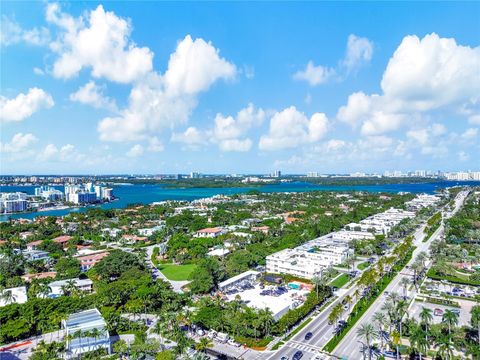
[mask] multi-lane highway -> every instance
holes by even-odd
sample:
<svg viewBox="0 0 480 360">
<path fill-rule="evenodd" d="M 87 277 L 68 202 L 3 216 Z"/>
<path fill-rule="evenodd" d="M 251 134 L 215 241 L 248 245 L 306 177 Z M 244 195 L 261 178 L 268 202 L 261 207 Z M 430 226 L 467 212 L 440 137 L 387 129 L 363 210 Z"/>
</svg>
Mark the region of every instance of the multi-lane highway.
<svg viewBox="0 0 480 360">
<path fill-rule="evenodd" d="M 337 299 L 327 307 L 296 335 L 294 336 L 277 351 L 266 356 L 262 356 L 262 358 L 275 359 L 280 359 L 284 357 L 291 359 L 294 353 L 300 349 L 303 353 L 303 359 L 312 359 L 318 356 L 325 345 L 333 336 L 334 326 L 328 324 L 328 316 L 331 310 L 335 305 L 344 300 L 347 295 L 351 295 L 356 291 L 356 286 L 354 285 L 347 289 L 340 289 L 337 294 Z M 373 315 L 380 310 L 385 301 L 385 297 L 382 293 L 362 317 L 339 344 L 332 354 L 341 358 L 350 359 L 361 359 L 360 346 L 356 338 L 356 332 L 359 326 L 363 323 L 370 322 Z M 425 236 L 424 231 L 425 225 L 421 225 L 414 234 L 414 244 L 416 248 L 413 254 L 412 259 L 407 266 L 411 265 L 419 253 L 428 251 L 430 244 L 436 239 L 443 234 L 443 225 L 425 242 L 423 242 Z M 403 293 L 403 289 L 400 284 L 402 278 L 407 277 L 411 278 L 412 274 L 405 269 L 397 275 L 386 288 L 385 291 Z M 460 192 L 455 200 L 455 207 L 451 213 L 447 213 L 445 217 L 449 217 L 461 207 L 466 196 L 466 192 Z M 305 335 L 310 332 L 314 335 L 308 340 L 305 339 Z M 407 295 L 413 298 L 414 293 L 410 291 Z M 346 317 L 348 312 L 343 316 Z"/>
<path fill-rule="evenodd" d="M 419 253 L 424 252 L 428 252 L 431 243 L 443 235 L 444 228 L 442 224 L 428 240 L 423 242 L 425 235 L 423 231 L 424 225 L 415 232 L 414 244 L 416 247 L 411 260 L 403 271 L 398 274 L 387 287 L 384 292 L 376 300 L 338 345 L 333 352 L 333 354 L 343 359 L 357 359 L 361 358 L 360 348 L 362 347 L 356 338 L 358 328 L 363 324 L 372 322 L 372 318 L 375 313 L 380 311 L 386 300 L 385 292 L 391 293 L 392 292 L 402 293 L 402 287 L 400 283 L 402 278 L 407 277 L 410 281 L 413 276 L 411 272 L 406 270 L 415 260 Z M 453 215 L 460 208 L 464 201 L 467 193 L 463 192 L 458 194 L 455 200 L 455 207 L 452 212 L 446 215 L 447 218 Z M 407 295 L 412 299 L 416 295 L 414 287 Z"/>
</svg>

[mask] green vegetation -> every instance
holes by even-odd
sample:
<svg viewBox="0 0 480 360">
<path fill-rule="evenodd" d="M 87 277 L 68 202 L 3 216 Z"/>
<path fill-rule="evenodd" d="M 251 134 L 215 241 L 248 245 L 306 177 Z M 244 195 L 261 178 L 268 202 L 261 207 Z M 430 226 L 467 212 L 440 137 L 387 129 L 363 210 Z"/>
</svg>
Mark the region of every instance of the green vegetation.
<svg viewBox="0 0 480 360">
<path fill-rule="evenodd" d="M 360 270 L 364 270 L 370 266 L 370 263 L 368 262 L 363 262 L 359 264 L 358 264 L 357 268 Z"/>
<path fill-rule="evenodd" d="M 350 279 L 348 275 L 346 274 L 341 274 L 341 275 L 334 279 L 330 284 L 330 286 L 337 288 L 340 288 L 344 286 L 349 280 Z"/>
<path fill-rule="evenodd" d="M 428 219 L 427 224 L 424 230 L 424 232 L 426 235 L 423 241 L 427 241 L 440 226 L 441 224 L 442 216 L 441 212 L 438 212 Z"/>
<path fill-rule="evenodd" d="M 358 286 L 364 289 L 365 296 L 360 297 L 360 293 L 356 298 L 356 303 L 346 321 L 346 325 L 324 346 L 324 350 L 331 352 L 361 317 L 370 306 L 383 291 L 393 279 L 405 266 L 411 259 L 414 248 L 411 244 L 413 239 L 407 238 L 404 242 L 396 247 L 394 251 L 394 257 L 392 257 L 391 268 L 387 271 L 382 265 L 379 269 L 373 268 L 365 271 L 358 281 Z"/>
<path fill-rule="evenodd" d="M 198 265 L 192 264 L 177 265 L 175 264 L 160 264 L 158 268 L 164 274 L 166 278 L 170 280 L 177 281 L 190 280 Z"/>
</svg>

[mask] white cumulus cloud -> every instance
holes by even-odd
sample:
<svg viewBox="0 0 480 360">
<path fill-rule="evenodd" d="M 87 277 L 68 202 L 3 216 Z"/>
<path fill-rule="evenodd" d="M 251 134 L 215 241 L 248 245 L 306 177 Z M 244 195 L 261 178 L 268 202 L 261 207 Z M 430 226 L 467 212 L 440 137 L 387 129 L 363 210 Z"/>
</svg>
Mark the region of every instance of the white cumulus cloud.
<svg viewBox="0 0 480 360">
<path fill-rule="evenodd" d="M 361 66 L 370 62 L 373 55 L 373 42 L 366 38 L 350 34 L 348 38 L 346 50 L 344 58 L 338 61 L 337 67 L 331 67 L 320 65 L 315 65 L 312 59 L 308 62 L 304 70 L 300 70 L 293 74 L 293 79 L 308 82 L 310 86 L 315 86 L 320 85 L 332 80 L 342 80 L 351 72 Z"/>
<path fill-rule="evenodd" d="M 45 108 L 47 109 L 53 107 L 54 102 L 52 97 L 42 89 L 34 87 L 35 88 L 30 88 L 27 94 L 21 93 L 14 98 L 9 99 L 3 96 L 0 96 L 0 121 L 9 122 L 21 121 L 29 117 L 40 109 Z"/>
<path fill-rule="evenodd" d="M 228 80 L 235 76 L 235 66 L 219 56 L 219 51 L 210 44 L 201 39 L 192 40 L 191 36 L 186 36 L 178 45 L 176 50 L 170 57 L 167 70 L 164 76 L 153 72 L 134 85 L 130 93 L 128 107 L 120 112 L 120 116 L 104 118 L 98 125 L 101 140 L 108 141 L 123 141 L 144 139 L 147 134 L 157 133 L 163 129 L 172 127 L 186 122 L 197 105 L 197 98 L 198 94 L 209 89 L 212 84 L 221 79 Z"/>
<path fill-rule="evenodd" d="M 38 140 L 33 134 L 29 133 L 23 134 L 25 133 L 17 133 L 12 137 L 11 141 L 4 144 L 0 143 L 0 152 L 5 153 L 17 153 L 26 150 L 34 143 Z"/>
<path fill-rule="evenodd" d="M 316 86 L 327 82 L 336 75 L 335 69 L 319 65 L 315 66 L 313 61 L 309 61 L 306 66 L 306 68 L 295 73 L 292 77 L 296 80 L 302 80 L 308 82 L 312 86 Z"/>
<path fill-rule="evenodd" d="M 102 108 L 107 109 L 111 111 L 116 111 L 117 109 L 116 105 L 114 100 L 107 97 L 103 94 L 103 88 L 99 86 L 93 81 L 89 81 L 88 83 L 81 87 L 74 93 L 70 94 L 70 100 L 84 104 L 90 105 L 96 108 Z"/>
<path fill-rule="evenodd" d="M 33 28 L 28 30 L 24 29 L 14 20 L 4 15 L 2 15 L 0 23 L 0 46 L 7 46 L 19 43 L 27 43 L 25 44 L 40 46 L 47 45 L 50 40 L 50 34 L 47 28 L 43 27 L 39 28 Z"/>
<path fill-rule="evenodd" d="M 153 53 L 146 47 L 139 47 L 129 39 L 132 29 L 130 21 L 117 16 L 112 12 L 105 11 L 102 5 L 78 18 L 73 17 L 66 13 L 62 12 L 58 3 L 52 3 L 47 5 L 46 17 L 48 22 L 55 25 L 60 29 L 58 38 L 51 45 L 51 49 L 59 55 L 55 62 L 53 68 L 53 75 L 60 78 L 70 78 L 77 75 L 84 68 L 91 68 L 92 77 L 103 78 L 120 83 L 127 83 L 137 80 L 152 70 Z"/>
<path fill-rule="evenodd" d="M 139 144 L 136 144 L 130 148 L 127 152 L 126 154 L 127 156 L 132 158 L 141 156 L 143 154 L 144 150 L 143 146 Z"/>
<path fill-rule="evenodd" d="M 299 111 L 293 106 L 292 106 L 274 114 L 270 121 L 269 133 L 260 137 L 259 148 L 266 151 L 294 148 L 302 144 L 315 142 L 321 139 L 327 132 L 329 124 L 326 115 L 322 113 L 315 113 L 309 120 L 304 113 Z"/>
<path fill-rule="evenodd" d="M 406 36 L 390 59 L 381 81 L 382 94 L 367 95 L 361 92 L 355 93 L 349 96 L 347 104 L 339 109 L 337 116 L 339 120 L 355 126 L 361 123 L 361 130 L 364 135 L 380 134 L 396 130 L 426 112 L 441 108 L 448 108 L 465 111 L 469 104 L 478 103 L 480 96 L 480 73 L 477 68 L 480 61 L 480 47 L 473 48 L 466 46 L 458 45 L 454 39 L 442 38 L 433 32 L 421 39 L 416 36 Z"/>
</svg>

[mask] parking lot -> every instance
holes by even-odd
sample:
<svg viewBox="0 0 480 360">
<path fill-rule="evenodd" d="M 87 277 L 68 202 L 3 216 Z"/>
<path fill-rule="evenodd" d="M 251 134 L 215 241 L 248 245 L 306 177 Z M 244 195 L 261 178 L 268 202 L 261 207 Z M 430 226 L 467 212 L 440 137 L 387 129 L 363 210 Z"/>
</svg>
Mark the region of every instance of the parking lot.
<svg viewBox="0 0 480 360">
<path fill-rule="evenodd" d="M 452 296 L 461 297 L 466 299 L 470 299 L 475 297 L 476 295 L 480 295 L 480 288 L 473 286 L 452 284 L 447 282 L 439 281 L 428 280 L 424 282 L 423 286 L 424 286 L 426 291 L 432 294 L 447 296 Z"/>
<path fill-rule="evenodd" d="M 431 303 L 414 301 L 411 309 L 409 313 L 412 318 L 416 319 L 420 319 L 420 313 L 423 306 L 432 310 L 433 319 L 433 323 L 437 324 L 442 322 L 442 315 L 434 315 L 435 309 L 440 309 L 443 313 L 447 310 L 460 311 L 459 318 L 459 326 L 468 325 L 470 321 L 471 315 L 470 313 L 471 309 L 476 303 L 471 301 L 461 300 L 457 300 L 461 307 L 459 308 L 448 306 L 433 304 Z M 437 313 L 441 313 L 438 310 Z"/>
<path fill-rule="evenodd" d="M 260 309 L 269 309 L 273 312 L 273 317 L 277 320 L 290 309 L 295 308 L 302 305 L 309 291 L 305 289 L 292 289 L 285 286 L 279 286 L 269 285 L 262 288 L 258 283 L 246 288 L 235 291 L 231 291 L 226 294 L 229 302 L 239 298 L 249 307 Z"/>
</svg>

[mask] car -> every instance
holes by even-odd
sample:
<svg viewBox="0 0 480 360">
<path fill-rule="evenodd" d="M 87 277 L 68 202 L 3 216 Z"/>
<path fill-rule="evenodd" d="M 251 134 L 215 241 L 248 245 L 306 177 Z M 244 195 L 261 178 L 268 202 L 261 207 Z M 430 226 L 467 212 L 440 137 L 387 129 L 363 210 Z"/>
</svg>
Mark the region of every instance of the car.
<svg viewBox="0 0 480 360">
<path fill-rule="evenodd" d="M 289 357 L 287 356 L 282 356 L 280 360 L 289 360 Z"/>
<path fill-rule="evenodd" d="M 343 307 L 344 310 L 348 310 L 349 308 L 349 304 L 345 304 Z"/>
<path fill-rule="evenodd" d="M 451 312 L 457 315 L 460 315 L 460 310 L 458 309 L 451 309 Z"/>
<path fill-rule="evenodd" d="M 196 335 L 203 336 L 205 335 L 205 331 L 201 329 L 197 329 L 196 333 L 198 334 Z"/>
<path fill-rule="evenodd" d="M 384 351 L 382 354 L 383 356 L 388 358 L 392 358 L 396 359 L 397 357 L 397 356 L 396 352 L 392 351 Z"/>
<path fill-rule="evenodd" d="M 240 347 L 241 345 L 241 344 L 237 342 L 232 339 L 229 339 L 227 342 L 228 344 L 236 347 Z"/>
<path fill-rule="evenodd" d="M 292 360 L 300 360 L 303 356 L 303 352 L 299 350 L 300 351 L 295 352 L 293 356 L 292 355 Z"/>
<path fill-rule="evenodd" d="M 442 316 L 444 312 L 443 311 L 443 310 L 439 308 L 435 308 L 434 311 L 434 315 L 437 316 Z"/>
<path fill-rule="evenodd" d="M 305 340 L 309 340 L 313 337 L 313 333 L 311 332 L 307 332 L 305 336 Z"/>
</svg>

